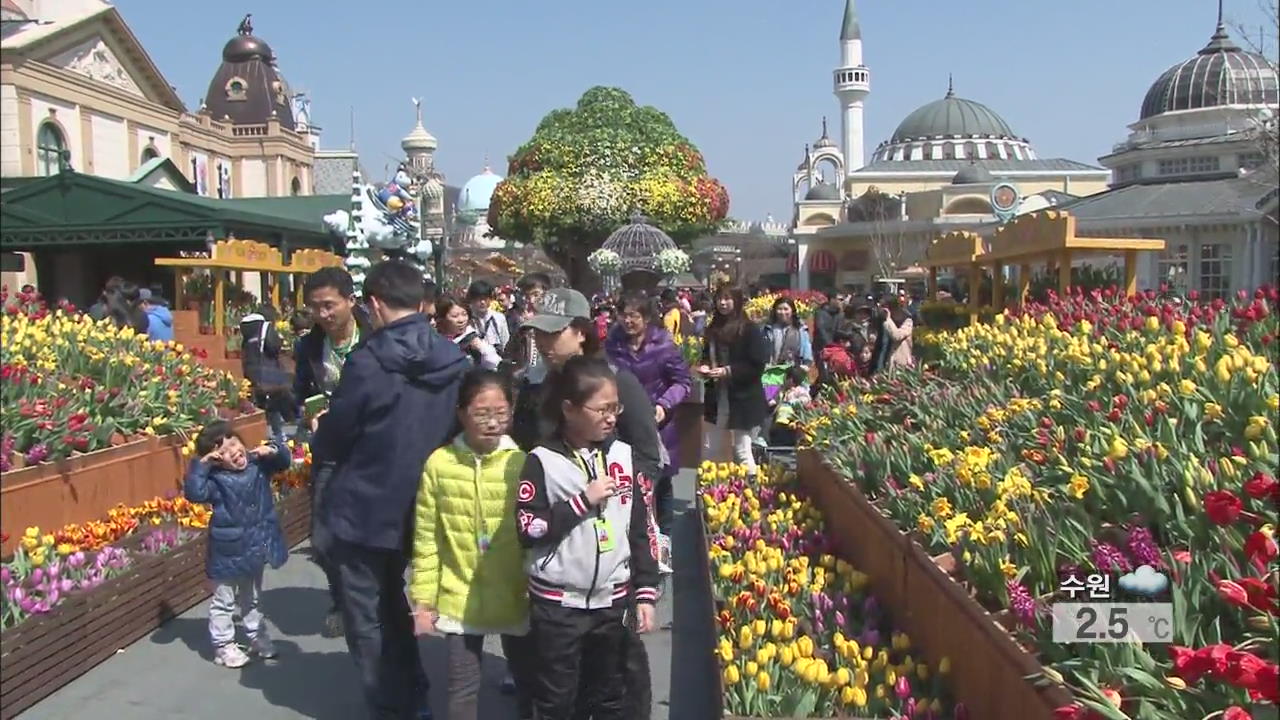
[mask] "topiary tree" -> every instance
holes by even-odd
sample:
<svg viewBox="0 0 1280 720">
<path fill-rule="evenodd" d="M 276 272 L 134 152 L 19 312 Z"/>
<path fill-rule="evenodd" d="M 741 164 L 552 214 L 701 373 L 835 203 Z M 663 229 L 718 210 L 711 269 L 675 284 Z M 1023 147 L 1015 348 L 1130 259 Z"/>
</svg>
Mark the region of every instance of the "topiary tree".
<svg viewBox="0 0 1280 720">
<path fill-rule="evenodd" d="M 722 183 L 708 175 L 702 154 L 677 130 L 668 115 L 650 106 L 637 106 L 630 94 L 618 88 L 594 87 L 582 95 L 575 108 L 554 110 L 543 118 L 533 136 L 510 157 L 507 177 L 495 189 L 490 204 L 488 221 L 495 234 L 511 240 L 539 243 L 576 285 L 587 278 L 586 256 L 599 247 L 612 231 L 629 221 L 630 215 L 638 209 L 682 246 L 697 237 L 715 231 L 725 219 L 730 201 Z"/>
</svg>

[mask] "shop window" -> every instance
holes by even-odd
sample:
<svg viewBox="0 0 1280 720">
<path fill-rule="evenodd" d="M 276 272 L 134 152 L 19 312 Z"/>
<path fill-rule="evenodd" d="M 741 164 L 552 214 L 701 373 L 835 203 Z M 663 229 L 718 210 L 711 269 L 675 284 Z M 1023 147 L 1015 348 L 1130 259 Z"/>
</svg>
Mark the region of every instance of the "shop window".
<svg viewBox="0 0 1280 720">
<path fill-rule="evenodd" d="M 56 174 L 60 171 L 62 160 L 66 151 L 66 142 L 61 129 L 51 122 L 45 122 L 40 126 L 37 136 L 37 170 L 41 176 L 48 176 Z"/>
<path fill-rule="evenodd" d="M 1187 244 L 1169 244 L 1158 258 L 1158 269 L 1159 283 L 1167 285 L 1171 291 L 1185 295 L 1189 288 L 1188 278 L 1189 272 L 1189 249 Z"/>
<path fill-rule="evenodd" d="M 1205 243 L 1200 246 L 1199 279 L 1199 290 L 1207 299 L 1226 298 L 1230 293 L 1232 256 L 1230 244 L 1222 243 Z"/>
</svg>

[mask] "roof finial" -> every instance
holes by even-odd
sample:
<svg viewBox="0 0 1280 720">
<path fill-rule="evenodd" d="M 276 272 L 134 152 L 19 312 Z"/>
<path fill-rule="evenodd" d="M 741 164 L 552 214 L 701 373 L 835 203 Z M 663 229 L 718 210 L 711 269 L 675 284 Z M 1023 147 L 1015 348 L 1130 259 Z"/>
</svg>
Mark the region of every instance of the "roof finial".
<svg viewBox="0 0 1280 720">
<path fill-rule="evenodd" d="M 827 117 L 824 115 L 822 118 L 822 137 L 825 138 L 828 136 L 827 121 Z"/>
<path fill-rule="evenodd" d="M 491 172 L 488 152 L 486 151 L 483 156 L 484 159 L 482 172 L 486 173 Z"/>
<path fill-rule="evenodd" d="M 239 35 L 244 36 L 252 35 L 253 31 L 251 20 L 251 13 L 245 15 L 241 22 L 239 24 L 237 31 Z"/>
<path fill-rule="evenodd" d="M 954 92 L 953 77 L 952 73 L 948 73 L 948 87 L 947 92 L 945 97 L 954 97 Z"/>
<path fill-rule="evenodd" d="M 1224 0 L 1218 0 L 1217 28 L 1221 28 L 1224 27 Z"/>
<path fill-rule="evenodd" d="M 1239 49 L 1231 41 L 1225 25 L 1224 12 L 1224 0 L 1218 0 L 1218 12 L 1215 30 L 1208 44 L 1198 53 L 1204 55 L 1222 52 L 1231 52 Z"/>
<path fill-rule="evenodd" d="M 416 120 L 417 124 L 422 124 L 422 102 L 421 98 L 414 97 L 410 99 L 415 108 Z"/>
<path fill-rule="evenodd" d="M 841 31 L 841 40 L 852 40 L 861 38 L 859 22 L 854 4 L 854 0 L 846 0 L 844 14 Z"/>
</svg>

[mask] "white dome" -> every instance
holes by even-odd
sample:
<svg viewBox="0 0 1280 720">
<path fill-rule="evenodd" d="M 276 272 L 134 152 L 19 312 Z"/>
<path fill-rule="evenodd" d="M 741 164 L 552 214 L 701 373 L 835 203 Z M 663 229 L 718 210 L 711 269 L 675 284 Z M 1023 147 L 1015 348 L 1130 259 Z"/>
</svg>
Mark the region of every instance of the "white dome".
<svg viewBox="0 0 1280 720">
<path fill-rule="evenodd" d="M 491 198 L 494 191 L 503 178 L 486 166 L 482 172 L 468 180 L 461 189 L 459 200 L 459 211 L 483 212 L 488 210 Z"/>
<path fill-rule="evenodd" d="M 402 149 L 406 151 L 415 150 L 434 150 L 438 147 L 437 139 L 427 131 L 421 121 L 419 120 L 409 135 L 405 136 L 401 142 Z"/>
</svg>

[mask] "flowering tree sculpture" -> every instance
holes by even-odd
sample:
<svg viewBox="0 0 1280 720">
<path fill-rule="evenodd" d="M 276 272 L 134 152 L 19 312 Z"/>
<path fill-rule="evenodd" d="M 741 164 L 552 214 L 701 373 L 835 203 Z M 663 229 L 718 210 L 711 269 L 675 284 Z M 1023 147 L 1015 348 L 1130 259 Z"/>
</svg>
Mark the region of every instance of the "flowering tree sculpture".
<svg viewBox="0 0 1280 720">
<path fill-rule="evenodd" d="M 619 88 L 595 87 L 586 92 L 573 109 L 556 109 L 544 117 L 532 137 L 510 158 L 508 174 L 492 194 L 488 221 L 496 235 L 520 242 L 538 242 L 565 271 L 575 285 L 585 277 L 585 258 L 637 209 L 678 242 L 687 242 L 702 234 L 713 232 L 726 217 L 729 196 L 721 183 L 708 175 L 702 154 L 678 132 L 668 115 L 650 106 L 637 106 L 629 94 Z"/>
</svg>

